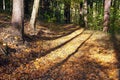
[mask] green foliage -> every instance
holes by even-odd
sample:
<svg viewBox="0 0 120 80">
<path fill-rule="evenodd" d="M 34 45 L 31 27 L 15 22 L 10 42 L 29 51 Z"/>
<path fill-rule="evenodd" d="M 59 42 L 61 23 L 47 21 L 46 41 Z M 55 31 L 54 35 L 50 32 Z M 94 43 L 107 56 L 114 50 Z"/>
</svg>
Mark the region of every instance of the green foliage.
<svg viewBox="0 0 120 80">
<path fill-rule="evenodd" d="M 110 27 L 109 32 L 112 33 L 120 34 L 120 10 L 115 7 L 111 7 L 111 11 L 110 20 Z"/>
<path fill-rule="evenodd" d="M 47 0 L 49 4 L 45 10 L 46 5 L 45 7 L 42 2 L 41 2 L 40 6 L 39 11 L 38 19 L 41 20 L 48 22 L 60 23 L 64 23 L 65 18 L 64 16 L 65 4 L 70 4 L 70 8 L 71 12 L 70 11 L 71 18 L 71 22 L 74 24 L 80 24 L 80 22 L 83 22 L 82 25 L 84 24 L 83 18 L 84 16 L 83 14 L 82 17 L 81 21 L 80 19 L 80 2 L 83 2 L 84 4 L 84 0 Z M 87 0 L 88 2 L 87 1 L 88 10 L 87 8 L 88 12 L 87 16 L 88 20 L 88 25 L 90 29 L 98 30 L 102 30 L 103 26 L 104 7 L 103 2 L 104 4 L 104 0 Z M 119 6 L 120 1 L 118 0 L 112 0 L 112 4 L 110 12 L 110 27 L 109 32 L 111 32 L 120 33 L 120 4 Z M 3 12 L 9 14 L 11 14 L 12 10 L 12 0 L 6 0 L 6 9 L 4 12 L 2 8 L 3 3 L 2 5 L 2 0 L 0 0 L 0 12 L 3 13 Z M 28 9 L 29 7 L 29 12 L 26 14 L 26 11 L 25 14 L 28 15 L 30 16 L 28 17 L 30 17 L 32 9 L 33 3 L 34 0 L 25 0 L 27 3 L 27 1 L 29 2 Z M 44 2 L 46 0 L 40 0 Z M 95 17 L 93 14 L 95 11 Z"/>
</svg>

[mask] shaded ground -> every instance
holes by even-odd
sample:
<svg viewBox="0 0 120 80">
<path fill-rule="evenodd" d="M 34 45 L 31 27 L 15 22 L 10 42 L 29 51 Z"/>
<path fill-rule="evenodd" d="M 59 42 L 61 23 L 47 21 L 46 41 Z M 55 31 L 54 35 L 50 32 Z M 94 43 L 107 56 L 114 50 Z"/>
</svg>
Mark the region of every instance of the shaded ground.
<svg viewBox="0 0 120 80">
<path fill-rule="evenodd" d="M 28 35 L 33 32 L 30 32 L 30 29 L 27 22 L 25 25 L 26 27 L 27 40 L 29 41 L 24 45 L 17 46 L 15 45 L 9 45 L 9 46 L 17 51 L 13 52 L 7 56 L 1 54 L 0 57 L 0 79 L 3 80 L 34 80 L 32 79 L 41 80 L 119 80 L 119 54 L 120 40 L 119 36 L 115 37 L 116 36 L 113 37 L 109 35 L 102 32 L 86 30 L 75 25 L 71 24 L 65 25 L 61 25 L 57 26 L 56 24 L 50 23 L 44 23 L 46 24 L 39 22 L 37 26 L 36 35 Z M 3 28 L 0 28 L 1 32 L 0 33 L 1 38 L 0 39 L 5 38 L 7 38 L 8 33 L 6 32 L 8 28 L 2 27 Z M 5 24 L 7 23 L 2 23 Z"/>
</svg>

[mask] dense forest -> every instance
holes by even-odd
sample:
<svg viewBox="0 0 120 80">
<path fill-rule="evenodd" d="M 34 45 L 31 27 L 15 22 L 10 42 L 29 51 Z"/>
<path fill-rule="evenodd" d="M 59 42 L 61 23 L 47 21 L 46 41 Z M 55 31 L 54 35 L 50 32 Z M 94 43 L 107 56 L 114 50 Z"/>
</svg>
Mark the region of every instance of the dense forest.
<svg viewBox="0 0 120 80">
<path fill-rule="evenodd" d="M 120 48 L 120 0 L 0 0 L 0 80 L 120 80 L 120 51 L 119 46 Z"/>
</svg>

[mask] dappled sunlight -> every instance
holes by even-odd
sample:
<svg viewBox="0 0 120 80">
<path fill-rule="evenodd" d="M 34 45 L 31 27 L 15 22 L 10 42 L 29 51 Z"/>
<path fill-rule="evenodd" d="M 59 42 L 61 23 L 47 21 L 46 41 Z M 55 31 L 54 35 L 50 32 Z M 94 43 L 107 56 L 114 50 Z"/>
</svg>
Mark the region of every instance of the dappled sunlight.
<svg viewBox="0 0 120 80">
<path fill-rule="evenodd" d="M 97 54 L 92 54 L 88 57 L 92 57 L 91 58 L 96 60 L 97 61 L 102 63 L 107 63 L 105 64 L 109 63 L 116 63 L 117 61 L 115 55 L 116 54 L 109 54 L 99 53 L 95 53 Z M 104 65 L 104 64 L 103 64 L 103 65 Z"/>
<path fill-rule="evenodd" d="M 117 80 L 118 78 L 118 70 L 116 65 L 118 61 L 117 61 L 114 49 L 113 48 L 109 41 L 109 37 L 103 38 L 108 35 L 104 34 L 100 37 L 98 36 L 102 33 L 98 32 L 94 32 L 94 33 L 92 36 L 93 31 L 85 30 L 84 32 L 84 29 L 80 29 L 68 35 L 54 40 L 48 41 L 41 41 L 43 42 L 37 41 L 33 43 L 35 44 L 28 44 L 33 46 L 32 47 L 24 49 L 22 54 L 13 55 L 12 57 L 14 58 L 15 63 L 9 66 L 13 67 L 10 69 L 12 72 L 10 75 L 12 80 L 15 76 L 18 79 L 24 76 L 26 76 L 26 79 L 64 79 L 64 80 L 68 79 L 72 80 L 79 79 L 84 80 L 82 79 L 88 80 L 86 79 L 98 80 L 102 80 L 106 79 L 106 80 L 110 79 L 113 80 Z M 6 74 L 3 78 L 6 76 L 7 78 L 9 75 L 10 74 L 3 73 Z M 4 69 L 1 68 L 2 72 Z M 42 52 L 43 48 L 45 50 Z M 40 46 L 35 46 L 35 45 L 39 45 Z"/>
<path fill-rule="evenodd" d="M 106 72 L 108 75 L 110 79 L 114 80 L 118 80 L 119 74 L 119 69 L 117 68 L 118 64 L 117 66 L 118 61 L 116 57 L 116 53 L 113 47 L 113 45 L 110 40 L 110 36 L 106 34 L 104 34 L 106 35 L 102 34 L 105 35 L 100 38 L 96 38 L 93 43 L 91 42 L 87 43 L 89 44 L 93 44 L 91 45 L 95 47 L 91 47 L 89 50 L 90 54 L 88 55 L 87 56 L 91 59 L 95 61 L 101 65 L 102 66 L 107 67 L 108 71 L 107 69 Z M 100 35 L 95 35 L 98 36 Z M 92 37 L 94 37 L 93 35 Z"/>
<path fill-rule="evenodd" d="M 27 79 L 42 79 L 47 80 L 45 79 L 66 80 L 78 80 L 76 79 L 85 80 L 105 80 L 103 79 L 110 80 L 118 80 L 118 74 L 119 71 L 116 64 L 118 63 L 113 45 L 114 44 L 111 44 L 109 35 L 105 33 L 98 31 L 86 30 L 83 28 L 77 28 L 80 26 L 74 26 L 76 27 L 72 32 L 73 24 L 68 24 L 63 26 L 63 30 L 65 30 L 67 30 L 65 34 L 63 31 L 63 33 L 59 32 L 57 33 L 51 30 L 47 29 L 47 27 L 43 30 L 44 26 L 37 26 L 37 32 L 39 32 L 41 28 L 42 29 L 44 33 L 38 34 L 34 36 L 30 36 L 30 40 L 32 38 L 34 38 L 38 40 L 27 42 L 26 41 L 25 45 L 18 47 L 18 51 L 20 51 L 15 54 L 8 55 L 11 58 L 7 59 L 6 57 L 2 59 L 1 60 L 5 62 L 8 61 L 7 63 L 0 67 L 0 72 L 3 74 L 0 74 L 1 75 L 5 75 L 1 78 L 0 76 L 0 79 L 6 79 L 7 76 L 11 79 L 15 79 L 13 78 L 20 79 L 22 78 Z M 69 30 L 72 31 L 69 34 Z M 44 34 L 46 35 L 44 36 L 40 36 Z M 67 29 L 67 28 L 71 28 L 71 29 Z M 17 48 L 17 46 L 13 48 Z M 2 63 L 0 63 L 0 64 L 4 64 Z"/>
<path fill-rule="evenodd" d="M 59 62 L 60 60 L 61 58 L 61 60 L 65 59 L 68 55 L 73 53 L 74 51 L 75 53 L 76 48 L 79 47 L 80 43 L 81 45 L 82 43 L 88 36 L 89 38 L 89 34 L 87 34 L 86 37 L 84 35 L 82 35 L 78 36 L 75 40 L 70 41 L 69 44 L 67 44 L 63 46 L 62 47 L 62 48 L 57 49 L 54 51 L 53 51 L 47 55 L 46 54 L 45 58 L 48 58 L 46 60 L 50 62 Z M 38 59 L 37 58 L 37 62 L 39 60 L 40 62 L 41 60 L 42 59 L 42 61 L 44 57 L 41 57 L 43 58 L 40 58 L 40 60 Z M 82 37 L 82 38 L 82 41 L 81 38 L 78 38 L 81 37 Z M 83 38 L 85 39 L 83 41 Z M 83 36 L 85 37 L 83 37 L 82 36 Z M 74 46 L 73 47 L 73 45 L 74 45 Z M 57 55 L 56 56 L 56 54 L 57 54 Z M 46 62 L 46 61 L 45 60 L 45 62 Z"/>
<path fill-rule="evenodd" d="M 77 38 L 72 40 L 68 43 L 67 43 L 61 47 L 55 50 L 50 52 L 50 53 L 45 56 L 39 58 L 39 57 L 34 60 L 33 60 L 29 62 L 25 65 L 19 65 L 21 66 L 17 68 L 12 72 L 14 73 L 18 73 L 16 72 L 22 71 L 22 73 L 24 73 L 28 72 L 27 69 L 28 71 L 31 67 L 33 69 L 32 74 L 30 70 L 30 72 L 29 75 L 30 73 L 32 77 L 33 73 L 40 72 L 39 74 L 37 73 L 36 75 L 40 77 L 41 75 L 42 77 L 44 73 L 45 73 L 53 67 L 51 66 L 59 65 L 67 61 L 71 56 L 75 54 L 82 45 L 84 42 L 85 41 L 91 37 L 90 33 L 92 33 L 88 31 L 84 31 L 89 33 L 85 34 L 82 34 L 76 37 Z M 81 36 L 82 38 L 82 39 L 80 38 Z M 29 64 L 29 68 L 28 66 Z"/>
<path fill-rule="evenodd" d="M 62 0 L 12 0 L 1 0 L 0 3 L 0 43 L 0 80 L 120 80 L 120 18 L 119 20 L 120 14 L 120 0 Z"/>
<path fill-rule="evenodd" d="M 73 34 L 72 32 L 70 35 L 63 37 L 57 39 L 52 41 L 48 41 L 46 42 L 51 43 L 51 46 L 55 46 L 54 47 L 64 43 L 65 42 L 70 40 L 71 38 L 71 40 L 78 36 L 79 35 L 85 30 L 83 29 L 78 29 L 80 30 L 76 30 Z"/>
</svg>

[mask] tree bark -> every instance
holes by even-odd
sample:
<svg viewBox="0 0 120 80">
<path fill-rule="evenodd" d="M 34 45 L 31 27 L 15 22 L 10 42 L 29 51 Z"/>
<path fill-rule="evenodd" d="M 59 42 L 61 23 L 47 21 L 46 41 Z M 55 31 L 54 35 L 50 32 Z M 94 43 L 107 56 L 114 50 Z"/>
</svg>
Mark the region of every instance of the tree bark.
<svg viewBox="0 0 120 80">
<path fill-rule="evenodd" d="M 64 11 L 65 23 L 70 23 L 70 2 L 66 2 L 64 7 Z"/>
<path fill-rule="evenodd" d="M 15 29 L 14 34 L 14 35 L 18 36 L 20 39 L 24 40 L 23 35 L 24 37 L 24 0 L 13 0 L 13 5 L 12 18 L 12 27 L 14 31 Z"/>
<path fill-rule="evenodd" d="M 7 9 L 6 8 L 5 4 L 5 0 L 3 0 L 3 10 Z"/>
<path fill-rule="evenodd" d="M 104 25 L 103 30 L 105 32 L 107 32 L 109 27 L 110 17 L 110 10 L 111 4 L 111 0 L 105 0 L 104 5 L 104 20 L 103 27 Z"/>
<path fill-rule="evenodd" d="M 31 16 L 30 23 L 31 28 L 35 31 L 36 19 L 39 7 L 39 4 L 40 0 L 34 0 L 33 8 Z"/>
<path fill-rule="evenodd" d="M 81 27 L 84 27 L 85 26 L 83 14 L 83 2 L 80 2 L 80 4 L 79 15 L 80 19 L 79 17 L 79 23 Z"/>
<path fill-rule="evenodd" d="M 87 20 L 88 22 L 87 17 L 87 6 L 88 8 L 87 4 L 87 0 L 84 0 L 84 5 L 83 3 L 84 7 L 84 17 L 85 27 L 88 28 L 88 25 Z"/>
</svg>

